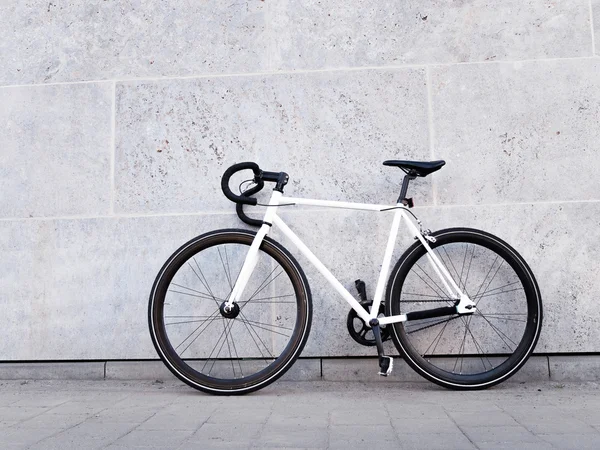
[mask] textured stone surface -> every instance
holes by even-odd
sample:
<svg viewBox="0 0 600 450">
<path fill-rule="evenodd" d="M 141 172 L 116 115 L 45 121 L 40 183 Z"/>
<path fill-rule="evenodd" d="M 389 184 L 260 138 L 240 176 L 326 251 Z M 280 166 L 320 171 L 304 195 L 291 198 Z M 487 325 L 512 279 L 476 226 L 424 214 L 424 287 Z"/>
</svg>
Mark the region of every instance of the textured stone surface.
<svg viewBox="0 0 600 450">
<path fill-rule="evenodd" d="M 507 1 L 490 6 L 483 1 L 461 3 L 432 0 L 415 3 L 366 1 L 355 9 L 338 0 L 316 1 L 312 0 L 298 1 L 277 1 L 271 6 L 272 28 L 275 48 L 274 65 L 281 69 L 366 66 L 371 65 L 395 65 L 407 63 L 437 63 L 582 56 L 591 56 L 591 41 L 588 4 L 584 1 L 552 3 Z"/>
<path fill-rule="evenodd" d="M 289 172 L 291 180 L 285 194 L 308 197 L 384 203 L 395 202 L 402 178 L 400 170 L 381 166 L 385 159 L 422 159 L 428 157 L 426 95 L 423 72 L 419 70 L 398 70 L 381 72 L 364 72 L 341 75 L 334 73 L 269 77 L 239 77 L 161 82 L 131 82 L 117 84 L 116 177 L 116 210 L 120 212 L 167 212 L 229 210 L 233 207 L 220 190 L 220 180 L 225 169 L 233 163 L 256 160 L 263 169 Z M 429 181 L 418 182 L 417 199 L 426 204 L 431 198 Z M 398 93 L 390 99 L 388 92 L 391 86 Z M 236 191 L 242 178 L 230 185 Z"/>
<path fill-rule="evenodd" d="M 180 1 L 165 3 L 160 1 L 113 3 L 94 0 L 86 3 L 21 2 L 10 0 L 0 5 L 0 45 L 3 63 L 0 69 L 0 85 L 118 78 L 174 76 L 207 73 L 232 72 L 249 72 L 267 69 L 268 63 L 265 15 L 265 4 L 261 2 L 213 3 Z"/>
<path fill-rule="evenodd" d="M 433 110 L 435 125 L 435 156 L 447 160 L 447 166 L 439 172 L 437 188 L 439 204 L 498 203 L 521 202 L 525 201 L 599 199 L 600 179 L 596 176 L 597 156 L 600 146 L 600 80 L 597 75 L 600 71 L 600 60 L 576 60 L 566 64 L 561 61 L 533 62 L 509 64 L 505 63 L 474 66 L 451 66 L 432 69 Z M 567 182 L 569 174 L 577 173 L 577 182 Z"/>
<path fill-rule="evenodd" d="M 6 323 L 5 338 L 0 341 L 0 353 L 4 360 L 154 358 L 156 354 L 149 337 L 147 318 L 148 297 L 154 278 L 167 257 L 187 240 L 209 229 L 238 225 L 232 216 L 184 216 L 127 219 L 49 220 L 0 222 L 0 251 L 9 263 L 0 273 L 0 306 L 3 310 Z"/>
<path fill-rule="evenodd" d="M 550 379 L 554 381 L 596 381 L 600 380 L 600 356 L 595 355 L 583 356 L 576 357 L 568 356 L 549 356 L 550 366 Z"/>
<path fill-rule="evenodd" d="M 6 363 L 0 364 L 0 379 L 5 380 L 100 380 L 104 379 L 104 362 L 82 362 L 60 363 L 52 362 L 54 363 Z"/>
<path fill-rule="evenodd" d="M 110 192 L 110 159 L 112 143 L 111 123 L 112 89 L 109 83 L 57 86 L 22 88 L 17 87 L 0 89 L 0 133 L 2 137 L 2 149 L 0 153 L 0 176 L 3 193 L 0 197 L 0 217 L 20 217 L 57 216 L 79 214 L 107 214 L 109 210 Z"/>
</svg>

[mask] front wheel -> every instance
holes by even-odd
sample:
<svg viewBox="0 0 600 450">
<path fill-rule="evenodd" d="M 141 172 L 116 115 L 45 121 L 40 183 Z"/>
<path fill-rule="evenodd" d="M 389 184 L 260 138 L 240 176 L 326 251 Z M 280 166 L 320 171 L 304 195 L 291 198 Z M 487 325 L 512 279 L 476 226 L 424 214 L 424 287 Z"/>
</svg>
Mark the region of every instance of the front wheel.
<svg viewBox="0 0 600 450">
<path fill-rule="evenodd" d="M 297 262 L 287 250 L 270 238 L 265 238 L 259 248 L 258 260 L 243 293 L 230 311 L 223 308 L 236 282 L 248 251 L 256 233 L 245 230 L 218 230 L 200 236 L 188 242 L 173 254 L 160 271 L 153 286 L 149 303 L 149 324 L 152 340 L 159 355 L 167 367 L 180 379 L 192 387 L 212 394 L 244 394 L 267 386 L 285 373 L 298 357 L 308 337 L 312 313 L 311 294 L 305 275 Z"/>
<path fill-rule="evenodd" d="M 436 240 L 430 247 L 459 287 L 476 305 L 476 313 L 469 315 L 454 315 L 395 323 L 390 329 L 395 345 L 411 367 L 428 380 L 451 389 L 480 389 L 489 387 L 508 379 L 524 364 L 532 352 L 539 338 L 542 322 L 542 305 L 540 292 L 531 270 L 519 254 L 499 238 L 479 230 L 459 228 L 442 230 L 433 234 Z M 455 299 L 450 298 L 441 280 L 435 272 L 429 256 L 421 242 L 417 242 L 406 251 L 394 268 L 388 283 L 386 298 L 386 313 L 396 315 L 454 305 Z"/>
</svg>

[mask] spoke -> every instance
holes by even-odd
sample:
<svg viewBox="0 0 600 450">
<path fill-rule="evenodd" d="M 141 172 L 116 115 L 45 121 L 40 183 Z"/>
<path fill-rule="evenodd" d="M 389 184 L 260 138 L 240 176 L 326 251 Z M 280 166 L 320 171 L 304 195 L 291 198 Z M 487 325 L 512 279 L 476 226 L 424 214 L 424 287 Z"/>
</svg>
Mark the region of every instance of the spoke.
<svg viewBox="0 0 600 450">
<path fill-rule="evenodd" d="M 198 323 L 196 322 L 207 322 L 205 321 L 209 319 L 201 320 L 203 319 L 199 319 L 197 320 L 182 321 L 178 322 L 165 323 L 165 326 L 177 324 Z M 206 316 L 209 317 L 210 319 L 210 316 Z"/>
<path fill-rule="evenodd" d="M 249 299 L 252 299 L 259 291 L 262 287 L 267 281 L 272 274 L 277 270 L 277 267 L 275 267 L 267 276 L 262 282 L 252 295 L 251 295 Z"/>
<path fill-rule="evenodd" d="M 483 295 L 478 296 L 480 297 L 475 297 L 480 299 L 486 297 L 493 295 L 498 295 L 506 293 L 514 292 L 516 291 L 523 290 L 523 288 L 517 288 L 511 290 L 498 292 L 496 293 L 490 293 Z"/>
<path fill-rule="evenodd" d="M 428 325 L 424 326 L 421 328 L 414 330 L 406 330 L 407 334 L 411 334 L 425 329 L 430 328 L 439 324 L 440 324 L 454 320 L 460 317 L 461 316 L 454 316 L 447 319 L 439 321 L 435 323 Z"/>
<path fill-rule="evenodd" d="M 429 346 L 425 351 L 422 356 L 425 357 L 425 356 L 433 344 L 437 339 L 437 342 L 434 347 L 432 351 L 432 354 L 434 354 L 436 349 L 438 345 L 441 340 L 443 333 L 448 325 L 449 321 L 446 321 L 444 325 L 438 334 L 434 339 Z"/>
<path fill-rule="evenodd" d="M 215 299 L 214 297 L 206 296 L 202 296 L 194 294 L 178 291 L 171 289 L 170 289 L 167 291 L 180 294 L 194 297 L 199 298 L 201 298 L 214 301 Z"/>
<path fill-rule="evenodd" d="M 184 352 L 185 352 L 202 333 L 211 325 L 218 316 L 219 310 L 216 310 L 211 317 L 210 322 L 206 324 L 205 328 L 202 329 L 198 334 L 188 345 L 181 353 L 182 356 Z M 194 334 L 202 325 L 201 323 L 192 333 L 178 345 L 175 349 L 176 350 Z"/>
<path fill-rule="evenodd" d="M 484 355 L 486 359 L 490 365 L 490 369 L 491 369 L 495 368 L 489 359 L 485 354 L 483 351 L 483 349 L 479 343 L 478 343 L 470 329 L 468 329 L 469 333 L 471 336 L 475 345 L 476 349 L 482 356 L 480 356 L 481 362 L 482 360 L 483 369 L 486 370 L 485 361 L 484 363 L 482 355 L 483 357 Z"/>
<path fill-rule="evenodd" d="M 463 340 L 457 352 L 461 355 L 460 360 L 460 373 L 462 376 L 462 366 L 465 359 L 464 348 L 465 350 L 465 344 L 467 340 L 467 332 L 469 328 L 469 326 L 467 322 L 465 322 L 465 335 L 463 336 Z M 458 363 L 458 357 L 454 363 L 454 367 L 452 370 L 452 374 L 456 368 L 456 364 Z"/>
<path fill-rule="evenodd" d="M 468 244 L 465 243 L 465 254 L 464 256 L 459 279 L 459 286 L 460 288 L 460 283 L 462 280 L 462 276 L 464 272 L 465 263 L 468 250 Z M 463 284 L 463 288 L 466 292 L 466 287 L 464 283 Z"/>
<path fill-rule="evenodd" d="M 256 295 L 261 292 L 267 287 L 284 272 L 283 268 L 281 271 L 266 284 L 262 287 L 250 297 L 247 301 L 247 303 L 253 300 Z"/>
<path fill-rule="evenodd" d="M 520 280 L 518 280 L 511 283 L 492 289 L 488 290 L 478 296 L 482 296 L 484 294 L 489 293 L 509 287 L 514 285 L 520 283 Z M 522 286 L 518 288 L 515 289 L 517 290 L 523 290 Z M 478 297 L 474 297 L 472 298 L 476 298 Z"/>
<path fill-rule="evenodd" d="M 430 303 L 435 302 L 440 303 L 438 302 L 443 302 L 447 303 L 448 301 L 448 299 L 431 300 L 427 299 L 428 300 L 418 299 L 405 299 L 403 300 L 399 300 L 400 303 Z"/>
<path fill-rule="evenodd" d="M 466 289 L 467 283 L 474 255 L 475 251 L 475 246 L 473 246 L 473 251 L 472 249 L 471 255 L 467 269 L 467 271 L 463 285 L 465 287 L 465 291 Z"/>
<path fill-rule="evenodd" d="M 246 324 L 249 325 L 251 329 L 252 328 L 256 336 L 263 345 L 267 351 L 271 356 L 274 359 L 276 359 L 269 349 L 265 344 L 259 334 L 257 333 L 252 324 Z M 245 316 L 241 310 L 240 309 L 240 313 L 244 320 L 248 320 Z"/>
<path fill-rule="evenodd" d="M 227 266 L 228 278 L 230 282 L 231 289 L 233 289 L 233 287 L 231 284 L 232 277 L 231 276 L 231 270 L 228 257 L 227 248 L 224 244 L 223 250 L 224 248 L 226 262 Z"/>
<path fill-rule="evenodd" d="M 177 284 L 178 283 L 171 282 L 171 285 L 173 285 L 179 288 L 186 289 L 193 292 L 206 296 L 206 298 L 211 299 L 216 299 L 222 301 L 224 301 L 220 298 L 218 298 L 210 294 L 190 288 L 189 287 Z"/>
<path fill-rule="evenodd" d="M 264 297 L 258 298 L 253 299 L 253 302 L 257 302 L 261 300 L 267 300 L 279 298 L 295 297 L 295 294 L 286 294 L 284 295 L 268 297 Z M 289 303 L 297 303 L 295 302 L 286 302 Z M 244 302 L 247 302 L 251 300 L 248 300 Z"/>
<path fill-rule="evenodd" d="M 243 370 L 241 364 L 241 363 L 237 350 L 235 343 L 235 341 L 232 333 L 230 333 L 232 343 L 238 364 L 242 378 L 244 377 Z"/>
<path fill-rule="evenodd" d="M 500 320 L 513 321 L 525 323 L 527 321 L 523 319 L 509 318 L 505 317 L 501 317 L 490 314 L 486 314 L 485 316 L 486 318 Z"/>
<path fill-rule="evenodd" d="M 215 300 L 216 303 L 218 304 L 216 297 L 213 292 L 209 285 L 208 281 L 206 277 L 203 273 L 198 263 L 195 258 L 196 257 L 191 258 L 193 259 L 198 269 L 198 270 L 202 276 L 203 280 L 204 278 L 204 283 L 207 290 L 210 294 Z"/>
<path fill-rule="evenodd" d="M 258 344 L 246 322 L 242 321 L 242 323 L 243 323 L 255 344 L 265 362 L 269 363 L 268 362 L 267 358 L 265 357 L 262 351 L 262 350 Z M 269 351 L 267 347 L 267 351 L 269 354 Z"/>
<path fill-rule="evenodd" d="M 414 273 L 434 292 L 437 294 L 438 298 L 443 298 L 443 295 L 442 295 L 441 296 L 439 291 L 435 289 L 422 277 L 415 271 Z M 439 287 L 435 281 L 428 275 L 418 263 L 414 264 L 435 284 L 438 289 L 439 289 Z M 448 300 L 452 300 L 450 298 L 446 296 Z M 442 294 L 443 294 L 443 289 L 442 291 L 441 289 Z"/>
<path fill-rule="evenodd" d="M 461 283 L 460 279 L 460 275 L 459 275 L 457 270 L 453 263 L 451 258 L 446 249 L 445 246 L 440 247 L 443 249 L 453 269 L 457 276 L 459 276 L 458 282 L 457 284 L 459 287 L 460 289 L 460 283 Z M 450 274 L 450 271 L 447 265 L 444 263 L 449 274 Z M 443 260 L 440 254 L 440 258 L 443 262 Z M 466 291 L 466 288 L 463 289 Z M 468 291 L 467 294 L 468 296 Z"/>
<path fill-rule="evenodd" d="M 510 351 L 514 351 L 506 341 L 504 337 L 510 341 L 511 341 L 515 347 L 519 346 L 511 339 L 505 334 L 490 322 L 489 321 L 483 314 L 479 314 L 477 315 L 483 317 L 486 321 L 498 335 L 503 341 L 507 346 Z"/>
<path fill-rule="evenodd" d="M 222 255 L 220 251 L 220 248 L 217 247 L 218 252 L 225 274 L 227 280 L 231 290 L 233 287 L 231 283 L 231 280 L 227 271 Z"/>
<path fill-rule="evenodd" d="M 232 357 L 231 351 L 231 347 L 229 341 L 229 334 L 226 330 L 226 333 L 225 338 L 227 342 L 228 350 L 231 362 L 232 369 L 234 378 L 236 377 L 235 370 Z M 232 324 L 229 330 L 230 332 L 233 325 L 233 321 L 232 319 Z M 224 327 L 225 329 L 225 325 L 224 323 Z"/>
<path fill-rule="evenodd" d="M 210 353 L 202 368 L 203 372 L 206 367 L 206 366 L 211 359 L 212 356 L 218 345 L 225 333 L 225 328 L 219 337 L 218 337 L 214 347 L 213 348 Z M 220 350 L 224 344 L 224 340 L 218 352 L 220 353 Z M 227 324 L 224 326 L 227 327 L 231 325 Z M 224 320 L 222 316 L 220 317 Z M 214 363 L 213 361 L 213 365 L 214 367 Z M 212 371 L 212 366 L 211 369 Z"/>
<path fill-rule="evenodd" d="M 490 281 L 486 287 L 486 289 L 481 295 L 481 296 L 478 301 L 477 301 L 475 306 L 477 306 L 483 297 L 483 294 L 485 294 L 491 285 L 498 272 L 504 263 L 504 258 L 499 265 Z"/>
<path fill-rule="evenodd" d="M 497 255 L 492 264 L 488 272 L 484 278 L 482 283 L 474 297 L 477 297 L 480 293 L 481 289 L 485 283 L 495 264 L 499 257 L 499 255 Z"/>
<path fill-rule="evenodd" d="M 226 324 L 224 328 L 225 338 L 221 344 L 218 351 L 214 358 L 211 366 L 208 372 L 209 377 L 219 356 L 222 350 L 227 339 L 226 336 L 227 331 L 233 326 L 235 320 L 231 320 Z M 204 367 L 203 365 L 203 371 L 205 366 L 208 361 L 208 360 L 206 361 Z M 223 320 L 227 320 L 224 317 Z M 230 362 L 232 362 L 232 367 L 233 365 L 233 361 Z M 231 361 L 231 356 L 230 355 L 230 359 Z M 212 357 L 212 353 L 211 351 L 211 355 Z"/>
<path fill-rule="evenodd" d="M 262 326 L 258 325 L 257 322 L 248 321 L 247 319 L 240 319 L 240 320 L 254 328 L 257 328 L 262 329 L 268 331 L 272 333 L 278 334 L 288 338 L 291 336 Z"/>
</svg>

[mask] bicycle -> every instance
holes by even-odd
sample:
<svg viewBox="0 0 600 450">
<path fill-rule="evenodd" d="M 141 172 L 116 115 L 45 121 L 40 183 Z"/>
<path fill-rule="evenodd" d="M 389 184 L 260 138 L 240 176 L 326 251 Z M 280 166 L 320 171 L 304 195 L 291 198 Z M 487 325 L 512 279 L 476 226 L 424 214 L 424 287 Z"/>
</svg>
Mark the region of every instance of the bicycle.
<svg viewBox="0 0 600 450">
<path fill-rule="evenodd" d="M 412 212 L 413 200 L 407 197 L 409 183 L 419 177 L 424 177 L 442 168 L 444 161 L 425 162 L 390 160 L 382 164 L 399 168 L 405 173 L 399 197 L 394 206 L 286 197 L 283 192 L 289 178 L 285 172 L 268 172 L 251 162 L 235 164 L 225 171 L 221 184 L 224 195 L 235 203 L 238 216 L 246 224 L 259 227 L 258 231 L 243 229 L 221 229 L 202 234 L 183 245 L 163 265 L 153 285 L 149 302 L 149 328 L 154 345 L 161 359 L 173 374 L 191 387 L 213 394 L 244 394 L 263 388 L 283 375 L 299 356 L 308 338 L 313 313 L 310 288 L 303 270 L 289 251 L 268 235 L 273 226 L 278 228 L 352 307 L 347 319 L 349 334 L 360 344 L 377 346 L 380 375 L 388 376 L 393 368 L 393 358 L 384 354 L 382 341 L 391 338 L 400 355 L 421 376 L 444 387 L 454 389 L 484 389 L 506 380 L 521 368 L 535 348 L 542 326 L 542 299 L 534 274 L 522 257 L 500 238 L 476 229 L 453 228 L 430 232 Z M 360 302 L 346 289 L 277 214 L 278 207 L 301 205 L 385 212 L 392 215 L 392 223 L 373 300 L 368 302 L 364 283 L 357 279 Z M 263 189 L 266 181 L 275 185 L 262 220 L 253 219 L 244 212 L 243 205 L 255 206 L 259 203 L 253 196 Z M 416 242 L 405 251 L 390 272 L 391 259 L 402 220 Z M 248 169 L 253 171 L 252 185 L 236 196 L 229 187 L 231 176 Z"/>
</svg>

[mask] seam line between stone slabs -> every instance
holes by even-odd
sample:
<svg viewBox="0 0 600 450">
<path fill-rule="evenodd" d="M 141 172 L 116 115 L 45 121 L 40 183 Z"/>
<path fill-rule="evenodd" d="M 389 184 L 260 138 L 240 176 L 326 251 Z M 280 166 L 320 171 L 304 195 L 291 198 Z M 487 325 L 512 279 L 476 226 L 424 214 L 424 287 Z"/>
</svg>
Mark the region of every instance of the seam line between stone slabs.
<svg viewBox="0 0 600 450">
<path fill-rule="evenodd" d="M 12 217 L 0 218 L 0 222 L 19 221 L 69 220 L 96 219 L 138 218 L 163 217 L 200 216 L 224 215 L 235 216 L 236 212 L 229 212 L 225 211 L 186 212 L 164 213 L 138 213 L 107 215 L 84 215 L 62 216 L 18 217 Z M 592 199 L 590 200 L 560 200 L 506 203 L 485 203 L 463 204 L 445 204 L 416 206 L 413 210 L 417 211 L 421 209 L 440 208 L 496 207 L 511 206 L 545 205 L 581 203 L 600 203 L 600 199 Z M 285 213 L 302 213 L 324 211 L 324 209 L 335 210 L 332 208 L 308 208 L 286 209 Z M 369 211 L 373 213 L 381 212 L 384 213 L 388 211 Z"/>
<path fill-rule="evenodd" d="M 317 73 L 362 71 L 375 70 L 387 70 L 410 69 L 430 67 L 444 67 L 466 65 L 509 64 L 539 62 L 548 62 L 582 60 L 592 60 L 599 59 L 594 55 L 590 56 L 581 56 L 557 58 L 548 58 L 513 60 L 477 61 L 461 62 L 411 64 L 399 65 L 346 67 L 317 69 L 303 69 L 280 71 L 275 70 L 243 73 L 202 73 L 193 75 L 179 76 L 149 77 L 112 78 L 78 81 L 69 81 L 49 83 L 36 83 L 26 84 L 4 85 L 0 86 L 0 89 L 9 88 L 32 87 L 95 83 L 110 82 L 155 81 L 178 80 L 212 78 L 219 78 L 253 76 L 280 75 L 308 74 Z"/>
<path fill-rule="evenodd" d="M 590 23 L 592 42 L 592 55 L 595 56 L 595 34 L 593 13 L 592 0 L 589 0 L 589 5 Z"/>
<path fill-rule="evenodd" d="M 428 65 L 425 69 L 427 100 L 427 107 L 428 123 L 429 137 L 430 157 L 432 161 L 435 159 L 434 154 L 434 146 L 435 134 L 434 125 L 432 91 L 432 80 L 430 67 Z M 432 177 L 431 181 L 431 185 L 433 206 L 437 206 L 437 190 L 436 177 Z"/>
<path fill-rule="evenodd" d="M 115 193 L 115 170 L 116 148 L 116 84 L 113 80 L 111 92 L 112 99 L 111 122 L 111 134 L 110 157 L 110 189 L 109 212 L 110 217 L 114 215 Z"/>
</svg>

